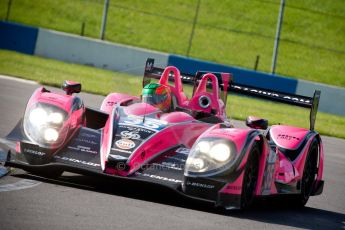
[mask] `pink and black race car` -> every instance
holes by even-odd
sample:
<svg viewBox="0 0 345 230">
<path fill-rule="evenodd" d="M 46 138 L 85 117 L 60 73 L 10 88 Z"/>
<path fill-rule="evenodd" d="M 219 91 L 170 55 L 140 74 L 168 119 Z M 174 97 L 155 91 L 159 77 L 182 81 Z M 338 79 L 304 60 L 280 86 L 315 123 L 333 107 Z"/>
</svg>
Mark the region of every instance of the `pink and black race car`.
<svg viewBox="0 0 345 230">
<path fill-rule="evenodd" d="M 195 76 L 181 73 L 176 67 L 170 66 L 163 69 L 154 67 L 154 59 L 148 59 L 145 70 L 143 85 L 147 85 L 153 79 L 170 88 L 172 96 L 172 111 L 164 112 L 149 104 L 142 102 L 140 97 L 119 93 L 112 93 L 107 96 L 99 109 L 86 108 L 81 99 L 73 94 L 81 92 L 81 84 L 65 80 L 63 87 L 66 94 L 51 92 L 43 87 L 36 90 L 28 102 L 24 117 L 6 138 L 16 143 L 15 148 L 9 150 L 6 165 L 23 169 L 31 173 L 57 178 L 65 171 L 83 174 L 142 181 L 166 186 L 187 197 L 213 202 L 217 206 L 229 209 L 242 209 L 248 207 L 255 198 L 281 195 L 290 197 L 290 201 L 299 206 L 305 205 L 310 196 L 322 194 L 324 183 L 322 179 L 324 153 L 320 135 L 313 130 L 321 91 L 315 91 L 313 98 L 296 95 L 292 95 L 235 84 L 229 73 L 197 72 Z M 227 92 L 259 97 L 304 107 L 310 108 L 310 130 L 284 125 L 274 125 L 268 128 L 268 120 L 248 116 L 246 122 L 248 128 L 234 128 L 226 117 Z M 194 84 L 193 94 L 189 100 L 183 90 L 183 83 Z"/>
</svg>

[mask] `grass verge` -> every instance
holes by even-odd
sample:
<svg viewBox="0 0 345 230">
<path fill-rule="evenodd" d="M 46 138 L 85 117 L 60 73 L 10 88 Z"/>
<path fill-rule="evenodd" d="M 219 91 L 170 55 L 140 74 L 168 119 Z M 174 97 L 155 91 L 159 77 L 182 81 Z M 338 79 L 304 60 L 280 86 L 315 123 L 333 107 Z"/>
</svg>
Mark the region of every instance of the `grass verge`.
<svg viewBox="0 0 345 230">
<path fill-rule="evenodd" d="M 270 72 L 273 47 L 280 1 L 276 0 L 244 0 L 240 1 L 230 0 L 217 1 L 179 0 L 123 0 L 121 1 L 110 1 L 106 32 L 106 40 L 175 54 L 187 55 L 193 23 L 197 7 L 199 12 L 196 22 L 194 36 L 189 56 L 228 65 L 238 66 L 252 69 L 257 56 L 261 56 L 258 71 Z M 279 54 L 276 73 L 296 78 L 345 87 L 345 45 L 344 41 L 345 35 L 345 0 L 322 1 L 318 0 L 290 0 L 285 3 L 284 19 L 281 32 Z M 8 20 L 35 26 L 77 34 L 82 34 L 82 27 L 84 36 L 99 38 L 104 2 L 103 0 L 11 0 L 12 4 L 8 13 L 8 0 L 0 0 L 0 19 L 5 19 L 8 15 Z"/>
<path fill-rule="evenodd" d="M 83 86 L 83 91 L 97 94 L 106 95 L 111 92 L 120 92 L 135 95 L 139 95 L 141 91 L 141 77 L 80 65 L 71 64 L 35 56 L 25 55 L 10 51 L 0 50 L 0 73 L 17 77 L 36 81 L 42 84 L 54 86 L 60 86 L 62 81 L 66 79 L 81 82 Z M 234 119 L 244 120 L 249 115 L 253 115 L 265 118 L 269 120 L 270 124 L 288 124 L 308 128 L 308 123 L 309 111 L 298 107 L 244 97 L 234 95 L 230 95 L 228 99 L 227 112 Z M 321 134 L 343 138 L 345 138 L 345 117 L 319 112 L 317 116 L 316 129 Z"/>
</svg>

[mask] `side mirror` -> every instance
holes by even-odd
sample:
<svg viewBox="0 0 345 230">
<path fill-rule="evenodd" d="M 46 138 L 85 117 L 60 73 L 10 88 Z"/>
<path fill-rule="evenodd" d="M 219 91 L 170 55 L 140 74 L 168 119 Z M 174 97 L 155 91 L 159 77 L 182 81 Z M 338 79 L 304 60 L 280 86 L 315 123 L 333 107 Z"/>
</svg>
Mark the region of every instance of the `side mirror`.
<svg viewBox="0 0 345 230">
<path fill-rule="evenodd" d="M 248 117 L 247 117 L 246 121 L 246 125 L 251 128 L 256 129 L 267 129 L 268 125 L 268 120 L 261 118 L 250 116 Z"/>
<path fill-rule="evenodd" d="M 72 95 L 74 93 L 80 93 L 81 91 L 81 84 L 77 82 L 69 81 L 65 80 L 62 85 L 62 89 L 65 91 L 67 95 Z"/>
</svg>

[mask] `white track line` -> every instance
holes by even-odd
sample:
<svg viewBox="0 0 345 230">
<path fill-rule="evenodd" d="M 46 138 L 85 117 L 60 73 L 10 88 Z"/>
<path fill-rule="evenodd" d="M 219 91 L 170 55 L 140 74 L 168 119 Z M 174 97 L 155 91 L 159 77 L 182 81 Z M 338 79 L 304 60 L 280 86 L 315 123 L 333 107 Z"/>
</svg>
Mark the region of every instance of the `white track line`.
<svg viewBox="0 0 345 230">
<path fill-rule="evenodd" d="M 36 186 L 42 183 L 37 181 L 27 179 L 23 179 L 19 181 L 11 184 L 0 185 L 0 192 L 5 192 L 19 190 L 31 188 Z"/>
<path fill-rule="evenodd" d="M 28 84 L 34 85 L 38 85 L 38 83 L 34 81 L 28 80 L 23 79 L 9 76 L 1 75 L 0 74 L 0 79 L 3 79 L 15 81 Z"/>
</svg>

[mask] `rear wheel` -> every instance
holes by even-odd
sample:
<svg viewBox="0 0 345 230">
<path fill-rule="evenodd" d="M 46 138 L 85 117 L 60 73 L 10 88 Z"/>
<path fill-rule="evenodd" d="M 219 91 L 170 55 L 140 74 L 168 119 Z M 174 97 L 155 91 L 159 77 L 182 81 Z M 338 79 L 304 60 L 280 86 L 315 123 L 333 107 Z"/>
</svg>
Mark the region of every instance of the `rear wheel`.
<svg viewBox="0 0 345 230">
<path fill-rule="evenodd" d="M 258 164 L 260 152 L 259 148 L 257 143 L 255 143 L 252 148 L 249 154 L 247 162 L 245 169 L 242 187 L 241 204 L 241 209 L 245 209 L 249 207 L 252 203 L 254 199 L 255 195 L 255 191 L 258 179 L 259 166 Z"/>
<path fill-rule="evenodd" d="M 305 163 L 304 170 L 301 182 L 301 194 L 300 194 L 295 197 L 293 197 L 292 204 L 293 206 L 298 207 L 304 207 L 307 202 L 312 192 L 313 185 L 314 185 L 317 173 L 317 163 L 318 149 L 318 145 L 316 141 L 314 141 L 311 145 Z"/>
</svg>

